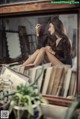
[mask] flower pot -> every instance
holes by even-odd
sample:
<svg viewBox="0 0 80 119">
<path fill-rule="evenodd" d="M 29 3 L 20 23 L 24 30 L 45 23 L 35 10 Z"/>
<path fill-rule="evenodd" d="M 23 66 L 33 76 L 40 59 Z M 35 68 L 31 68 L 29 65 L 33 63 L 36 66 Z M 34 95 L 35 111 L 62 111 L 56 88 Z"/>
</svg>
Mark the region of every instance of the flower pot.
<svg viewBox="0 0 80 119">
<path fill-rule="evenodd" d="M 29 114 L 26 107 L 21 107 L 15 106 L 14 109 L 15 117 L 17 117 L 16 119 L 18 119 L 18 117 L 19 115 L 19 119 L 35 119 L 39 119 L 39 112 L 36 105 L 33 105 L 34 113 L 34 115 L 33 116 Z"/>
<path fill-rule="evenodd" d="M 41 103 L 41 109 L 42 111 L 44 116 L 52 119 L 64 119 L 67 111 L 68 109 L 68 107 L 61 106 L 57 105 L 45 104 Z"/>
</svg>

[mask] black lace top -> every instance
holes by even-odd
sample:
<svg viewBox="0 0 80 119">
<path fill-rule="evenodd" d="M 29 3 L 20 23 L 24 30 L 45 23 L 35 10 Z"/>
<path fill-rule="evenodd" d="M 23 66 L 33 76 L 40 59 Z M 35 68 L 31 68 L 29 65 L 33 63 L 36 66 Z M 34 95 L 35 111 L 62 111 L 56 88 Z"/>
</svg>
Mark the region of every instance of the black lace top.
<svg viewBox="0 0 80 119">
<path fill-rule="evenodd" d="M 55 57 L 59 59 L 62 63 L 67 64 L 68 64 L 72 65 L 72 61 L 71 52 L 71 47 L 69 39 L 68 40 L 67 36 L 63 36 L 58 45 L 56 47 L 56 40 L 53 40 L 56 38 L 53 38 L 53 36 L 49 38 L 48 37 L 46 34 L 45 37 L 41 39 L 40 37 L 39 42 L 38 48 L 45 47 L 47 45 L 51 46 L 51 47 L 55 53 Z"/>
</svg>

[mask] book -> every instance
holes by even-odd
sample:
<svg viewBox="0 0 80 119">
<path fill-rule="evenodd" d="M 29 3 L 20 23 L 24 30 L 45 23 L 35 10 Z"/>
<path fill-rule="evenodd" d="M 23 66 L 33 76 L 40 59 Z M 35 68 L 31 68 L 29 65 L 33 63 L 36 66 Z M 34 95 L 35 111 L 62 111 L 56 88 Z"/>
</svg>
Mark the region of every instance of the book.
<svg viewBox="0 0 80 119">
<path fill-rule="evenodd" d="M 32 83 L 33 82 L 39 77 L 38 82 L 37 80 L 36 84 L 38 87 L 39 91 L 43 90 L 40 88 L 43 88 L 42 83 L 44 79 L 45 78 L 43 78 L 45 74 L 44 75 L 45 71 L 44 70 L 46 70 L 46 68 L 51 66 L 51 63 L 47 63 L 42 65 L 41 65 L 31 68 L 27 71 L 28 72 L 27 75 L 29 76 L 30 80 L 29 82 Z M 40 74 L 42 76 L 39 76 Z M 26 71 L 23 72 L 25 73 Z M 43 72 L 42 71 L 43 69 Z"/>
<path fill-rule="evenodd" d="M 69 88 L 71 77 L 72 73 L 72 69 L 70 68 L 69 68 L 66 73 L 65 75 L 65 79 L 63 80 L 65 80 L 64 87 L 63 97 L 67 97 L 67 95 Z"/>
<path fill-rule="evenodd" d="M 51 75 L 51 74 L 53 67 L 50 67 L 46 69 L 45 80 L 44 78 L 44 83 L 42 91 L 42 93 L 44 96 L 47 92 L 49 82 Z"/>
<path fill-rule="evenodd" d="M 49 67 L 51 67 L 51 63 L 47 63 L 42 65 L 44 68 L 45 69 Z"/>
<path fill-rule="evenodd" d="M 21 84 L 25 84 L 28 83 L 29 78 L 28 77 L 21 74 L 7 67 L 3 67 L 2 71 L 1 72 L 1 78 L 6 80 L 7 82 L 7 80 L 12 82 L 12 85 L 13 89 L 16 89 L 17 86 Z"/>
<path fill-rule="evenodd" d="M 37 68 L 30 68 L 28 71 L 28 75 L 30 79 L 29 82 L 32 83 L 35 81 L 36 71 L 39 67 L 35 67 Z"/>
<path fill-rule="evenodd" d="M 53 66 L 51 74 L 50 79 L 48 86 L 47 94 L 52 94 L 53 86 L 55 78 L 56 73 L 57 71 L 57 67 L 55 66 Z"/>
<path fill-rule="evenodd" d="M 39 90 L 40 91 L 43 78 L 44 72 L 44 68 L 41 66 L 36 66 L 38 67 L 30 68 L 28 71 L 28 75 L 30 79 L 29 82 L 31 83 L 36 82 L 35 83 L 37 85 Z M 35 82 L 36 79 L 38 78 L 39 79 Z M 42 72 L 42 70 L 43 70 L 43 71 Z"/>
<path fill-rule="evenodd" d="M 36 82 L 38 86 L 39 91 L 41 91 L 42 82 L 43 80 L 44 73 L 44 69 L 41 65 L 40 67 L 36 69 L 36 74 L 35 79 L 39 78 L 38 79 L 38 81 Z M 42 68 L 43 68 L 43 69 L 42 70 Z"/>
<path fill-rule="evenodd" d="M 72 71 L 71 79 L 69 88 L 69 92 L 68 95 L 71 96 L 73 95 L 74 96 L 76 92 L 76 86 L 77 80 L 77 76 L 76 72 Z"/>
<path fill-rule="evenodd" d="M 58 87 L 56 96 L 60 96 L 62 92 L 62 88 L 64 84 L 65 72 L 65 68 L 63 67 L 62 69 L 62 73 L 60 78 L 59 85 Z"/>
<path fill-rule="evenodd" d="M 59 86 L 60 79 L 63 72 L 63 67 L 59 66 L 59 68 L 57 65 L 56 70 L 54 80 L 53 86 L 52 89 L 52 93 L 50 94 L 55 95 L 57 95 L 57 90 Z"/>
<path fill-rule="evenodd" d="M 24 69 L 25 68 L 21 66 L 23 65 L 12 65 L 14 66 L 10 66 L 10 68 L 17 72 L 22 72 L 23 74 Z"/>
</svg>

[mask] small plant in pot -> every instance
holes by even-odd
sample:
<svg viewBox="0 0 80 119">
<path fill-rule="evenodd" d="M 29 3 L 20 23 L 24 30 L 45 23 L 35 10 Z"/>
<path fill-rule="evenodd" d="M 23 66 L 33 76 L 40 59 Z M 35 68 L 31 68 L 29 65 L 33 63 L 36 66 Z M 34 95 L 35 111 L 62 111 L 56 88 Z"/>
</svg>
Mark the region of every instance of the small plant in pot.
<svg viewBox="0 0 80 119">
<path fill-rule="evenodd" d="M 13 109 L 17 119 L 38 119 L 40 112 L 39 114 L 40 110 L 40 105 L 39 107 L 40 103 L 47 103 L 47 102 L 41 95 L 38 90 L 37 86 L 33 85 L 34 86 L 31 86 L 27 84 L 18 86 L 17 87 L 16 93 L 12 96 L 12 99 L 9 111 L 10 111 L 10 114 Z"/>
<path fill-rule="evenodd" d="M 0 110 L 7 109 L 9 108 L 10 101 L 10 97 L 8 95 L 12 93 L 12 82 L 10 80 L 2 79 L 0 76 Z"/>
</svg>

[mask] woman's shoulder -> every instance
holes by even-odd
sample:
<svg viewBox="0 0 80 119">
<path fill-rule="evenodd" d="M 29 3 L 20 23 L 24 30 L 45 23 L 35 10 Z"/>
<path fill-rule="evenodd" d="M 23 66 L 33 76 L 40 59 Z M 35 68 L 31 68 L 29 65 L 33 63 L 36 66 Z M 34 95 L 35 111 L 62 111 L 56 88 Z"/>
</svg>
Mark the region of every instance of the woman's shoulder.
<svg viewBox="0 0 80 119">
<path fill-rule="evenodd" d="M 65 34 L 62 38 L 62 42 L 65 43 L 69 43 L 69 39 Z"/>
</svg>

